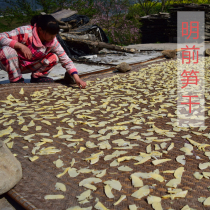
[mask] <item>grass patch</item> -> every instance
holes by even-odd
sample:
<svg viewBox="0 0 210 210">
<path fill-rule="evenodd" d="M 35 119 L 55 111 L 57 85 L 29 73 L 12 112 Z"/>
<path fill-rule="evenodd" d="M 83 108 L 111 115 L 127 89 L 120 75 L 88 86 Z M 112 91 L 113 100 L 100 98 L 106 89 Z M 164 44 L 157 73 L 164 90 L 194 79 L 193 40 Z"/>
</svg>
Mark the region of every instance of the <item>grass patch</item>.
<svg viewBox="0 0 210 210">
<path fill-rule="evenodd" d="M 21 24 L 18 22 L 14 20 L 10 25 L 9 27 L 4 17 L 0 17 L 0 33 L 10 31 L 16 28 L 21 26 L 22 25 L 26 25 L 31 23 Z"/>
</svg>

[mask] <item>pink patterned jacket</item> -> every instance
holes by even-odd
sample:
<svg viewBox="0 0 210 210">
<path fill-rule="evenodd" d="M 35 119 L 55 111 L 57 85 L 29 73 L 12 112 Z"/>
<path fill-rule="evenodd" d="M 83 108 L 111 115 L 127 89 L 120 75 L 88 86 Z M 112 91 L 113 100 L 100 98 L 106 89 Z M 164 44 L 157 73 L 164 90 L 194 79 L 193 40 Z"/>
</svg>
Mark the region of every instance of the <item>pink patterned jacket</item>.
<svg viewBox="0 0 210 210">
<path fill-rule="evenodd" d="M 25 58 L 21 51 L 17 50 L 19 62 L 19 66 L 20 65 L 25 69 L 28 65 L 32 65 L 39 60 L 43 59 L 49 52 L 54 53 L 58 56 L 60 62 L 69 74 L 73 74 L 78 72 L 72 61 L 67 55 L 62 47 L 58 41 L 56 37 L 50 42 L 47 42 L 44 46 L 42 43 L 37 33 L 37 28 L 35 24 L 35 26 L 27 25 L 28 26 L 23 26 L 15 29 L 9 32 L 0 33 L 0 47 L 3 46 L 8 46 L 12 48 L 14 48 L 15 42 L 19 42 L 27 46 L 31 50 L 33 57 L 29 60 Z"/>
</svg>

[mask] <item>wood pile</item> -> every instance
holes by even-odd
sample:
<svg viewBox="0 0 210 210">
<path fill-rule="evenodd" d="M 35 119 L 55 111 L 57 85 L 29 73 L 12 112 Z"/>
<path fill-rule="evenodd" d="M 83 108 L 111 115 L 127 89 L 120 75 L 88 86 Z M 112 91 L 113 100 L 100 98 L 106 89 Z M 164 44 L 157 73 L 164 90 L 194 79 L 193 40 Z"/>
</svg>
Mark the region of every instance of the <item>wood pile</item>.
<svg viewBox="0 0 210 210">
<path fill-rule="evenodd" d="M 174 4 L 170 10 L 170 13 L 161 13 L 153 15 L 149 15 L 142 17 L 141 17 L 140 21 L 142 22 L 142 26 L 140 29 L 142 36 L 142 43 L 146 43 L 167 42 L 177 42 L 177 12 L 180 11 L 204 11 L 205 13 L 205 41 L 210 41 L 210 5 L 206 4 L 196 5 L 198 4 Z"/>
<path fill-rule="evenodd" d="M 142 43 L 148 43 L 165 42 L 169 42 L 167 34 L 165 32 L 166 25 L 168 25 L 169 15 L 169 13 L 160 13 L 158 14 L 148 15 L 140 18 L 142 19 L 140 20 L 143 25 L 142 26 L 140 29 L 140 31 L 142 35 Z"/>
</svg>

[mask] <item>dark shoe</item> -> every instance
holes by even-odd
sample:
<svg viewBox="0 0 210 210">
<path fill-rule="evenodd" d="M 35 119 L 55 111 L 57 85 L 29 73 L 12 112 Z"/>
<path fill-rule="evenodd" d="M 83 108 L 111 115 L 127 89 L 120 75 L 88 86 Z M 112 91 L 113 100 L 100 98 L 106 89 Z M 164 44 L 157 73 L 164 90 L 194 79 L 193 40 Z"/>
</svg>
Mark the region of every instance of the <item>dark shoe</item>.
<svg viewBox="0 0 210 210">
<path fill-rule="evenodd" d="M 34 78 L 31 76 L 30 84 L 31 83 L 52 83 L 55 81 L 51 78 L 47 77 L 42 77 Z"/>
<path fill-rule="evenodd" d="M 22 78 L 20 79 L 15 82 L 9 82 L 12 83 L 25 83 L 24 80 L 24 78 Z"/>
<path fill-rule="evenodd" d="M 68 71 L 67 73 L 66 71 L 65 74 L 64 79 L 66 83 L 71 84 L 76 84 L 75 80 L 74 80 L 73 76 L 69 75 Z"/>
</svg>

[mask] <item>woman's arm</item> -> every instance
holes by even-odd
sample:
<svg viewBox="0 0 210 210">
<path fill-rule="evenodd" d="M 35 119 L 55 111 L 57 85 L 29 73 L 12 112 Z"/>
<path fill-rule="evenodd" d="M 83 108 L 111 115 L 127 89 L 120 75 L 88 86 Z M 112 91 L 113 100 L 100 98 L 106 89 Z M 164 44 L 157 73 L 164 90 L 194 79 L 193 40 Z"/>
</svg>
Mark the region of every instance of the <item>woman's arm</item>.
<svg viewBox="0 0 210 210">
<path fill-rule="evenodd" d="M 31 26 L 23 26 L 18 28 L 17 28 L 9 32 L 0 33 L 0 46 L 8 46 L 14 48 L 14 47 L 17 42 L 21 43 L 27 40 L 25 39 L 28 38 L 30 36 Z"/>
<path fill-rule="evenodd" d="M 84 88 L 86 87 L 86 83 L 79 78 L 77 69 L 76 69 L 75 65 L 74 65 L 72 60 L 68 57 L 63 48 L 58 41 L 56 37 L 55 39 L 55 44 L 52 50 L 52 52 L 53 52 L 58 56 L 59 60 L 61 63 L 61 64 L 66 70 L 69 74 L 73 76 L 78 86 L 81 88 L 81 87 Z"/>
</svg>

